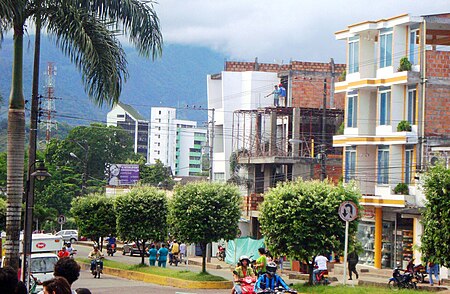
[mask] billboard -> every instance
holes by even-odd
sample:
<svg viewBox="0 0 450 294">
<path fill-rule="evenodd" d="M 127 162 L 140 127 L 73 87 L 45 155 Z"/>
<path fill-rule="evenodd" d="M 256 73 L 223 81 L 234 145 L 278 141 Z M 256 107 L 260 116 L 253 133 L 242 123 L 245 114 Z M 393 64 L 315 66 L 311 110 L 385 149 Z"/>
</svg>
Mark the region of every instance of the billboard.
<svg viewBox="0 0 450 294">
<path fill-rule="evenodd" d="M 106 164 L 107 181 L 107 185 L 112 186 L 127 186 L 136 184 L 139 180 L 139 164 Z"/>
</svg>

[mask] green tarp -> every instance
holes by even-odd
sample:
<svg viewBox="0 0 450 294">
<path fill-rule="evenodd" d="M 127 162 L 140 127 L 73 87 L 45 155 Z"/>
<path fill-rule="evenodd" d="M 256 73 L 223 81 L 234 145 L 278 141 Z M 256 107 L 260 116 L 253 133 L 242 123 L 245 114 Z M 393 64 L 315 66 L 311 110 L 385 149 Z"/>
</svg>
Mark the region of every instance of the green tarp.
<svg viewBox="0 0 450 294">
<path fill-rule="evenodd" d="M 226 250 L 226 254 L 225 263 L 235 265 L 238 261 L 239 257 L 243 255 L 247 255 L 251 259 L 256 260 L 259 256 L 258 252 L 258 248 L 265 247 L 264 242 L 264 238 L 259 240 L 253 239 L 249 237 L 244 237 L 228 241 Z"/>
</svg>

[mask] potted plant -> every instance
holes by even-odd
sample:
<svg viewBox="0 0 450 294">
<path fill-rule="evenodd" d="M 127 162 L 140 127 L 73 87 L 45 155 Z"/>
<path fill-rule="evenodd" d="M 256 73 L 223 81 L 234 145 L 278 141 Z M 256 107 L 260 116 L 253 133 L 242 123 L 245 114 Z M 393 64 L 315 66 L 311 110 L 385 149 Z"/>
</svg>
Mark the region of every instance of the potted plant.
<svg viewBox="0 0 450 294">
<path fill-rule="evenodd" d="M 410 122 L 405 120 L 401 120 L 403 121 L 400 121 L 397 127 L 397 131 L 400 132 L 405 132 L 403 131 L 410 132 L 412 128 Z"/>
<path fill-rule="evenodd" d="M 399 72 L 404 71 L 411 71 L 412 67 L 412 65 L 410 61 L 409 61 L 407 57 L 402 57 L 400 61 L 400 65 L 398 69 Z"/>
<path fill-rule="evenodd" d="M 403 183 L 398 183 L 394 189 L 394 193 L 396 194 L 403 195 L 409 195 L 409 188 L 407 184 Z"/>
</svg>

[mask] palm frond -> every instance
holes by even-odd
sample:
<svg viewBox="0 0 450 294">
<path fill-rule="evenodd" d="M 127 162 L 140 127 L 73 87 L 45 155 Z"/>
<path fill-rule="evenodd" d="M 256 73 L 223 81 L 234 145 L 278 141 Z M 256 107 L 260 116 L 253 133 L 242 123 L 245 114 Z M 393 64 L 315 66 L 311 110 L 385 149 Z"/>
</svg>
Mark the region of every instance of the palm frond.
<svg viewBox="0 0 450 294">
<path fill-rule="evenodd" d="M 163 39 L 160 26 L 159 19 L 154 9 L 154 1 L 128 0 L 73 0 L 77 2 L 79 7 L 87 9 L 96 14 L 103 20 L 110 20 L 119 25 L 117 28 L 121 30 L 128 36 L 131 43 L 135 45 L 141 54 L 147 57 L 151 55 L 153 59 L 161 55 L 162 49 Z"/>
<path fill-rule="evenodd" d="M 15 13 L 15 5 L 14 1 L 10 0 L 0 0 L 0 46 L 3 40 L 3 34 L 10 29 L 11 29 Z"/>
<path fill-rule="evenodd" d="M 100 106 L 104 104 L 112 105 L 118 102 L 123 83 L 128 76 L 126 65 L 125 53 L 115 35 L 115 32 L 111 31 L 107 28 L 109 24 L 104 23 L 87 11 L 70 5 L 70 1 L 64 1 L 58 6 L 46 10 L 44 16 L 46 28 L 50 35 L 56 39 L 57 46 L 61 48 L 63 52 L 71 58 L 81 72 L 86 91 L 96 104 Z"/>
</svg>

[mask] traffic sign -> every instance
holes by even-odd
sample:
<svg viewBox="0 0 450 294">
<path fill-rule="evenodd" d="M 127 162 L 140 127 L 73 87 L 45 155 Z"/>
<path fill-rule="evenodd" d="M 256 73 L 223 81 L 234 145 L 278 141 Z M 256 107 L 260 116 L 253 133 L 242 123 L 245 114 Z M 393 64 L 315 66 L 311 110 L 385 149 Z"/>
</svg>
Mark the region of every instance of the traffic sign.
<svg viewBox="0 0 450 294">
<path fill-rule="evenodd" d="M 358 215 L 358 209 L 355 203 L 351 201 L 345 201 L 340 205 L 339 210 L 339 215 L 343 221 L 352 221 L 356 219 Z"/>
<path fill-rule="evenodd" d="M 66 217 L 63 215 L 59 215 L 58 219 L 58 223 L 62 225 L 66 223 Z"/>
</svg>

